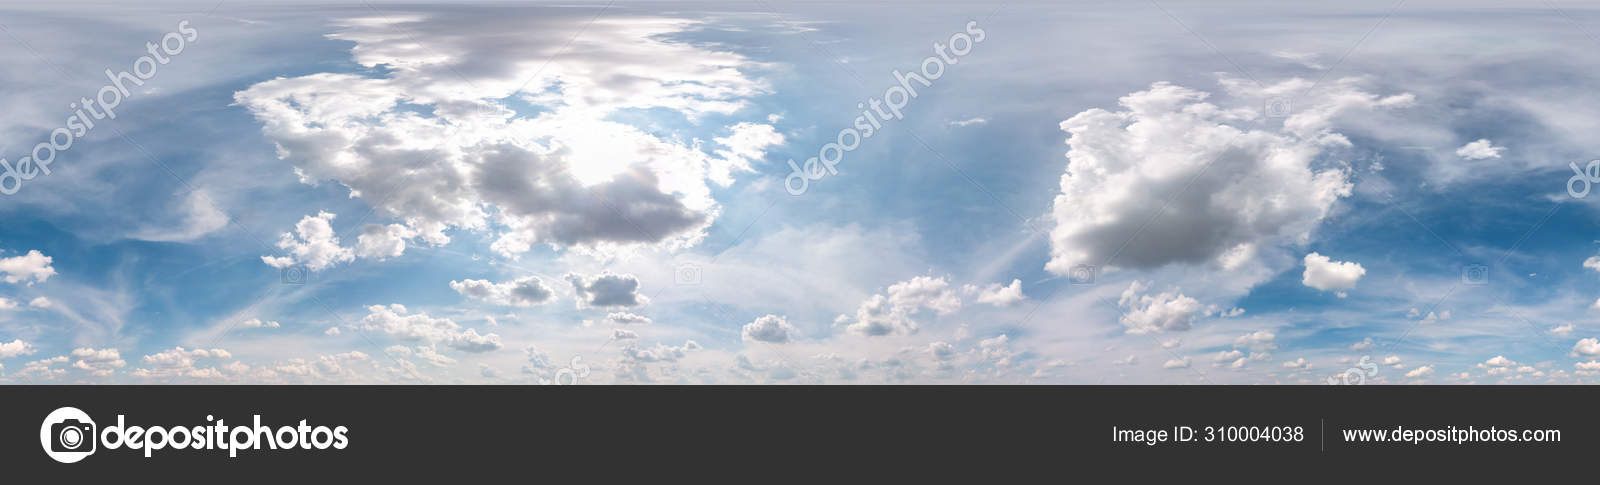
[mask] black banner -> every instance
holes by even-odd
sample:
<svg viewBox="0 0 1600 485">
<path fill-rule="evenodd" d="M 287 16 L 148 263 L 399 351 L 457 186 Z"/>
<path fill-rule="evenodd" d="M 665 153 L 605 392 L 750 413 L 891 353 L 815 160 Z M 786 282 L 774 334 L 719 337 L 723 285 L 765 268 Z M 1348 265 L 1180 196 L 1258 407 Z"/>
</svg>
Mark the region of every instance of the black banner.
<svg viewBox="0 0 1600 485">
<path fill-rule="evenodd" d="M 1373 461 L 1467 463 L 1461 460 L 1581 460 L 1597 450 L 1600 422 L 1593 418 L 1598 389 L 1573 387 L 1400 387 L 1374 386 L 1232 387 L 1120 386 L 1008 387 L 627 387 L 535 386 L 520 387 L 384 386 L 21 386 L 0 388 L 5 405 L 0 440 L 4 472 L 76 482 L 93 478 L 160 477 L 310 479 L 417 480 L 563 476 L 590 482 L 642 479 L 745 477 L 758 482 L 795 473 L 821 477 L 866 474 L 887 477 L 937 476 L 951 471 L 1014 473 L 1037 470 L 1121 468 L 1142 474 L 1249 460 L 1253 469 L 1299 468 Z M 72 407 L 89 419 L 62 417 Z"/>
</svg>

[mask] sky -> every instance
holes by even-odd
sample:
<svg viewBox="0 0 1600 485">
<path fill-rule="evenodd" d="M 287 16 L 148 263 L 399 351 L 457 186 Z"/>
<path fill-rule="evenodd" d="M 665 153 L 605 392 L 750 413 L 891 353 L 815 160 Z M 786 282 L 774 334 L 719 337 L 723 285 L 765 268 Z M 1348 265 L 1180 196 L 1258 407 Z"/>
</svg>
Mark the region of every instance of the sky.
<svg viewBox="0 0 1600 485">
<path fill-rule="evenodd" d="M 339 6 L 225 0 L 219 3 L 0 5 L 0 158 L 0 383 L 765 384 L 1584 384 L 1600 382 L 1600 214 L 1586 187 L 1600 181 L 1600 117 L 1600 9 L 1577 2 L 1113 2 L 361 3 Z"/>
</svg>

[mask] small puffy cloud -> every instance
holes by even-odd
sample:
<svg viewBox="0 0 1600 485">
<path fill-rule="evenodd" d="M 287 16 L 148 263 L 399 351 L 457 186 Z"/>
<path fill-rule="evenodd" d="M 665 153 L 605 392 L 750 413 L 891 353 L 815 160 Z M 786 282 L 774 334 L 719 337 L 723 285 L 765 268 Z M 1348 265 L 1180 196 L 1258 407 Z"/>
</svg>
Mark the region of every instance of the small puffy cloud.
<svg viewBox="0 0 1600 485">
<path fill-rule="evenodd" d="M 1422 378 L 1432 376 L 1434 373 L 1434 368 L 1430 365 L 1422 365 L 1406 373 L 1404 377 L 1413 378 Z"/>
<path fill-rule="evenodd" d="M 638 293 L 640 282 L 632 275 L 618 275 L 607 272 L 590 279 L 571 273 L 564 275 L 565 279 L 572 285 L 579 307 L 635 307 L 647 303 L 648 299 Z"/>
<path fill-rule="evenodd" d="M 1195 317 L 1203 311 L 1202 305 L 1196 300 L 1175 291 L 1169 291 L 1153 295 L 1145 294 L 1148 284 L 1135 280 L 1120 296 L 1118 303 L 1125 310 L 1119 321 L 1127 328 L 1126 332 L 1130 334 L 1143 334 L 1167 331 L 1184 331 L 1189 330 Z"/>
<path fill-rule="evenodd" d="M 920 276 L 890 286 L 887 290 L 889 302 L 895 306 L 908 308 L 920 306 L 931 309 L 940 314 L 947 314 L 958 310 L 961 306 L 960 299 L 952 289 L 946 279 L 926 276 Z"/>
<path fill-rule="evenodd" d="M 1495 147 L 1489 139 L 1479 139 L 1460 147 L 1455 151 L 1456 155 L 1464 159 L 1469 160 L 1497 159 L 1501 157 L 1506 148 L 1502 147 Z"/>
<path fill-rule="evenodd" d="M 1134 365 L 1137 363 L 1137 359 L 1135 355 L 1131 355 L 1131 354 L 1122 359 L 1113 360 L 1112 363 L 1114 365 Z"/>
<path fill-rule="evenodd" d="M 9 283 L 14 284 L 25 282 L 28 286 L 45 281 L 56 273 L 52 265 L 54 258 L 44 255 L 36 250 L 30 250 L 25 254 L 18 256 L 0 258 L 0 278 Z"/>
<path fill-rule="evenodd" d="M 300 264 L 313 271 L 320 271 L 336 264 L 353 260 L 355 255 L 349 248 L 341 247 L 339 239 L 332 229 L 330 222 L 337 215 L 323 211 L 314 216 L 305 216 L 296 224 L 293 232 L 282 234 L 277 246 L 287 252 L 289 256 L 279 257 L 267 255 L 262 256 L 263 261 L 269 265 L 280 269 Z"/>
<path fill-rule="evenodd" d="M 798 331 L 788 323 L 786 317 L 769 314 L 756 319 L 742 327 L 742 339 L 747 342 L 752 341 L 781 344 L 789 342 L 792 335 Z"/>
<path fill-rule="evenodd" d="M 1574 329 L 1574 325 L 1570 323 L 1566 323 L 1553 327 L 1546 332 L 1550 334 L 1561 336 L 1566 336 L 1571 334 Z"/>
<path fill-rule="evenodd" d="M 1345 290 L 1354 288 L 1358 280 L 1365 274 L 1365 270 L 1360 264 L 1353 262 L 1336 262 L 1325 256 L 1313 252 L 1304 257 L 1305 270 L 1303 274 L 1302 283 L 1306 286 L 1324 291 L 1335 290 Z"/>
<path fill-rule="evenodd" d="M 19 339 L 15 339 L 10 342 L 0 341 L 0 359 L 7 359 L 23 355 L 30 355 L 36 352 L 36 349 L 28 342 Z"/>
<path fill-rule="evenodd" d="M 1232 362 L 1244 358 L 1244 355 L 1242 351 L 1235 349 L 1231 350 L 1221 351 L 1213 358 L 1213 362 L 1220 364 Z"/>
<path fill-rule="evenodd" d="M 115 369 L 124 367 L 126 363 L 121 359 L 119 350 L 113 348 L 99 349 L 85 347 L 74 349 L 70 354 L 71 358 L 75 359 L 71 367 L 88 372 L 92 375 L 99 376 L 110 375 Z"/>
<path fill-rule="evenodd" d="M 1374 348 L 1374 342 L 1372 338 L 1368 337 L 1357 343 L 1350 346 L 1349 349 L 1353 351 L 1366 351 Z"/>
<path fill-rule="evenodd" d="M 29 302 L 29 306 L 37 308 L 51 308 L 54 303 L 46 297 L 41 296 L 33 299 Z"/>
<path fill-rule="evenodd" d="M 541 279 L 535 276 L 528 276 L 518 279 L 497 283 L 484 280 L 475 280 L 451 281 L 449 285 L 451 289 L 466 297 L 498 305 L 521 306 L 534 306 L 550 301 L 554 295 L 553 290 L 546 286 Z"/>
<path fill-rule="evenodd" d="M 280 328 L 280 323 L 276 321 L 266 321 L 256 318 L 252 318 L 240 323 L 240 326 L 244 328 Z"/>
<path fill-rule="evenodd" d="M 956 356 L 956 352 L 954 346 L 946 342 L 940 341 L 929 343 L 928 352 L 934 359 L 942 362 L 951 360 Z"/>
<path fill-rule="evenodd" d="M 1180 359 L 1172 359 L 1165 362 L 1162 367 L 1165 369 L 1178 369 L 1189 368 L 1191 364 L 1191 360 L 1187 356 Z"/>
<path fill-rule="evenodd" d="M 1026 299 L 1026 297 L 1022 292 L 1020 279 L 1014 279 L 1009 285 L 1003 287 L 998 284 L 992 284 L 981 290 L 976 299 L 980 303 L 984 303 L 1002 307 L 1014 305 Z"/>
<path fill-rule="evenodd" d="M 611 338 L 613 340 L 629 340 L 638 338 L 638 334 L 633 331 L 619 328 L 613 330 Z"/>
<path fill-rule="evenodd" d="M 1485 362 L 1477 364 L 1477 367 L 1485 370 L 1488 375 L 1503 375 L 1510 374 L 1518 363 L 1507 358 L 1502 355 L 1497 356 L 1487 360 Z"/>
<path fill-rule="evenodd" d="M 343 332 L 337 327 L 330 327 L 324 331 L 324 334 L 330 336 L 338 336 Z"/>
<path fill-rule="evenodd" d="M 406 248 L 406 241 L 416 236 L 416 232 L 406 226 L 398 224 L 381 225 L 377 224 L 369 224 L 362 228 L 362 234 L 358 236 L 355 252 L 357 257 L 382 260 L 401 256 Z"/>
<path fill-rule="evenodd" d="M 1312 367 L 1310 363 L 1305 358 L 1301 357 L 1293 361 L 1288 361 L 1283 363 L 1283 367 L 1286 368 L 1300 370 L 1306 370 Z"/>
<path fill-rule="evenodd" d="M 1575 357 L 1580 356 L 1600 356 L 1600 339 L 1594 338 L 1585 338 L 1577 342 L 1571 350 L 1571 355 Z"/>
<path fill-rule="evenodd" d="M 232 358 L 231 352 L 221 349 L 197 349 L 189 350 L 180 346 L 169 350 L 144 356 L 141 361 L 145 366 L 161 368 L 193 368 L 197 359 L 227 359 Z"/>
<path fill-rule="evenodd" d="M 358 329 L 381 331 L 393 337 L 405 340 L 418 340 L 441 344 L 459 350 L 469 352 L 485 352 L 501 348 L 500 337 L 495 334 L 479 335 L 475 329 L 463 329 L 456 323 L 446 318 L 434 318 L 424 313 L 409 314 L 404 306 L 399 304 L 385 305 L 368 306 L 369 314 L 357 324 Z"/>
</svg>

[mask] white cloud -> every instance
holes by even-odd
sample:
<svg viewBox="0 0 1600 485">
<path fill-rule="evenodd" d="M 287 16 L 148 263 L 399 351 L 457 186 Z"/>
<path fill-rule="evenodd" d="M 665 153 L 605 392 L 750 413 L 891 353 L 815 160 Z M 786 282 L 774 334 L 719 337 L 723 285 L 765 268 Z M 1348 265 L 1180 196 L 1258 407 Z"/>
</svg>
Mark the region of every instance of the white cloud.
<svg viewBox="0 0 1600 485">
<path fill-rule="evenodd" d="M 161 368 L 193 368 L 196 359 L 227 359 L 232 358 L 231 352 L 221 349 L 197 349 L 189 350 L 180 346 L 169 350 L 144 356 L 142 359 L 143 365 Z"/>
<path fill-rule="evenodd" d="M 1469 160 L 1497 159 L 1501 157 L 1506 148 L 1502 147 L 1495 147 L 1489 139 L 1479 139 L 1460 147 L 1455 151 L 1456 155 L 1464 159 Z"/>
<path fill-rule="evenodd" d="M 15 339 L 10 342 L 0 341 L 0 359 L 7 359 L 23 355 L 30 355 L 36 352 L 36 349 L 28 342 L 19 339 Z"/>
<path fill-rule="evenodd" d="M 1600 356 L 1600 339 L 1594 338 L 1585 338 L 1577 342 L 1571 350 L 1571 355 L 1575 357 L 1580 356 Z"/>
<path fill-rule="evenodd" d="M 1309 370 L 1312 366 L 1305 358 L 1301 357 L 1293 361 L 1285 361 L 1282 366 L 1285 368 L 1301 370 Z"/>
<path fill-rule="evenodd" d="M 449 285 L 451 289 L 466 297 L 499 305 L 522 306 L 534 306 L 550 301 L 554 295 L 553 290 L 546 286 L 541 279 L 535 276 L 528 276 L 509 281 L 495 283 L 484 280 L 475 280 L 451 281 Z"/>
<path fill-rule="evenodd" d="M 23 255 L 4 258 L 0 258 L 0 274 L 7 283 L 15 284 L 21 282 L 28 281 L 28 286 L 45 281 L 56 273 L 52 265 L 53 258 L 45 255 L 36 250 L 31 250 Z"/>
<path fill-rule="evenodd" d="M 1191 363 L 1190 358 L 1186 357 L 1179 359 L 1172 359 L 1167 361 L 1163 364 L 1163 368 L 1168 369 L 1176 369 L 1189 368 Z"/>
<path fill-rule="evenodd" d="M 313 271 L 319 271 L 339 263 L 354 260 L 354 253 L 349 249 L 340 246 L 340 241 L 329 223 L 337 215 L 323 211 L 314 216 L 305 216 L 296 224 L 294 233 L 282 233 L 277 246 L 290 254 L 283 257 L 263 255 L 262 260 L 269 265 L 280 269 L 299 264 Z"/>
<path fill-rule="evenodd" d="M 462 329 L 457 323 L 445 318 L 434 318 L 424 313 L 408 314 L 407 309 L 398 303 L 386 306 L 376 305 L 368 306 L 369 314 L 356 326 L 360 329 L 381 331 L 393 337 L 408 340 L 419 340 L 436 343 L 467 352 L 484 352 L 502 348 L 500 337 L 495 334 L 479 335 L 475 329 Z"/>
<path fill-rule="evenodd" d="M 37 308 L 50 308 L 54 305 L 52 301 L 45 297 L 41 296 L 33 299 L 29 302 L 29 306 Z"/>
<path fill-rule="evenodd" d="M 889 286 L 886 293 L 873 295 L 859 305 L 854 315 L 839 315 L 835 320 L 835 325 L 844 325 L 848 333 L 867 336 L 911 335 L 916 333 L 920 327 L 912 316 L 920 309 L 926 308 L 940 315 L 951 313 L 961 308 L 961 301 L 946 279 L 923 276 L 919 276 Z"/>
<path fill-rule="evenodd" d="M 1306 286 L 1324 291 L 1335 290 L 1344 290 L 1354 288 L 1359 280 L 1366 272 L 1360 264 L 1353 262 L 1338 262 L 1314 252 L 1305 256 L 1303 261 L 1306 269 L 1303 274 L 1302 283 Z"/>
<path fill-rule="evenodd" d="M 1434 374 L 1434 368 L 1430 365 L 1422 365 L 1406 373 L 1404 377 L 1413 378 L 1421 378 L 1430 376 Z"/>
<path fill-rule="evenodd" d="M 970 119 L 960 120 L 952 120 L 948 122 L 948 126 L 955 127 L 963 127 L 986 124 L 988 120 L 982 117 L 975 117 Z"/>
<path fill-rule="evenodd" d="M 606 320 L 615 325 L 647 325 L 653 323 L 652 319 L 641 315 L 625 312 L 612 312 L 607 314 Z"/>
<path fill-rule="evenodd" d="M 115 369 L 124 367 L 126 363 L 121 359 L 119 350 L 113 348 L 99 349 L 84 347 L 75 349 L 70 353 L 71 359 L 77 359 L 73 362 L 72 367 L 85 371 L 95 376 L 106 376 L 112 374 Z"/>
<path fill-rule="evenodd" d="M 1175 291 L 1169 291 L 1154 295 L 1143 294 L 1149 288 L 1145 282 L 1134 281 L 1124 290 L 1117 303 L 1126 310 L 1120 319 L 1128 334 L 1143 334 L 1166 331 L 1185 331 L 1190 329 L 1194 319 L 1203 309 L 1202 305 L 1196 300 Z"/>
<path fill-rule="evenodd" d="M 381 225 L 377 224 L 367 224 L 362 229 L 362 234 L 358 237 L 354 255 L 361 258 L 382 260 L 401 256 L 406 248 L 408 240 L 416 236 L 416 232 L 405 226 L 398 224 Z"/>
<path fill-rule="evenodd" d="M 145 228 L 129 236 L 130 238 L 151 241 L 192 241 L 214 232 L 226 226 L 229 222 L 229 217 L 215 206 L 215 201 L 205 189 L 190 191 L 183 204 L 182 211 L 182 220 L 179 227 Z"/>
<path fill-rule="evenodd" d="M 382 76 L 323 73 L 264 81 L 234 95 L 263 125 L 263 131 L 308 185 L 333 180 L 375 205 L 380 215 L 397 218 L 429 244 L 446 244 L 448 229 L 489 230 L 495 253 L 513 259 L 538 244 L 605 252 L 644 244 L 676 248 L 696 244 L 719 210 L 707 182 L 730 184 L 731 173 L 752 171 L 751 163 L 784 139 L 771 126 L 746 122 L 728 125 L 729 135 L 712 140 L 724 148 L 711 155 L 698 139 L 637 128 L 610 118 L 620 110 L 671 110 L 696 123 L 706 114 L 730 115 L 747 106 L 749 98 L 771 91 L 765 82 L 747 77 L 742 70 L 759 65 L 735 53 L 676 39 L 674 34 L 697 27 L 693 21 L 636 17 L 583 21 L 583 42 L 567 43 L 580 26 L 566 19 L 530 20 L 524 16 L 482 17 L 441 10 L 416 18 L 368 18 L 343 21 L 331 38 L 354 42 L 354 61 L 369 68 L 385 67 Z M 520 116 L 507 97 L 547 109 Z"/>
<path fill-rule="evenodd" d="M 1574 329 L 1574 325 L 1570 323 L 1566 323 L 1553 327 L 1546 332 L 1550 334 L 1561 336 L 1566 336 L 1571 334 Z"/>
<path fill-rule="evenodd" d="M 1026 299 L 1021 289 L 1021 283 L 1020 279 L 1014 279 L 1009 285 L 1003 287 L 998 284 L 992 284 L 982 290 L 976 298 L 977 302 L 989 304 L 1002 307 L 1014 305 Z"/>
<path fill-rule="evenodd" d="M 276 321 L 266 321 L 256 318 L 251 318 L 241 323 L 240 326 L 244 328 L 280 328 L 280 323 Z"/>
<path fill-rule="evenodd" d="M 1247 348 L 1256 351 L 1269 351 L 1277 349 L 1275 333 L 1264 330 L 1243 334 L 1234 340 L 1234 346 L 1240 348 Z"/>
<path fill-rule="evenodd" d="M 1374 346 L 1374 342 L 1372 338 L 1368 337 L 1357 343 L 1350 346 L 1349 349 L 1353 351 L 1364 351 L 1371 350 Z"/>
<path fill-rule="evenodd" d="M 1051 258 L 1045 269 L 1062 275 L 1078 264 L 1108 264 L 1147 269 L 1168 264 L 1216 262 L 1227 268 L 1241 265 L 1239 256 L 1265 248 L 1304 243 L 1339 199 L 1352 193 L 1348 170 L 1342 167 L 1316 168 L 1319 157 L 1327 147 L 1347 146 L 1350 141 L 1331 130 L 1333 122 L 1346 112 L 1405 106 L 1413 100 L 1408 94 L 1383 98 L 1359 90 L 1353 81 L 1341 81 L 1284 121 L 1282 132 L 1238 128 L 1260 115 L 1252 108 L 1226 109 L 1204 101 L 1210 94 L 1162 82 L 1119 99 L 1122 110 L 1087 109 L 1060 124 L 1068 135 L 1068 164 L 1050 213 L 1056 225 L 1050 235 Z M 1249 82 L 1223 79 L 1224 85 L 1238 97 L 1262 96 Z M 1291 91 L 1310 82 L 1298 78 L 1272 87 L 1268 91 Z M 1159 210 L 1163 216 L 1159 224 L 1146 224 Z M 1179 196 L 1168 204 L 1167 193 Z"/>
<path fill-rule="evenodd" d="M 753 341 L 779 344 L 788 343 L 797 330 L 789 324 L 786 317 L 777 315 L 767 314 L 743 326 L 742 331 L 742 339 L 747 342 Z"/>
</svg>

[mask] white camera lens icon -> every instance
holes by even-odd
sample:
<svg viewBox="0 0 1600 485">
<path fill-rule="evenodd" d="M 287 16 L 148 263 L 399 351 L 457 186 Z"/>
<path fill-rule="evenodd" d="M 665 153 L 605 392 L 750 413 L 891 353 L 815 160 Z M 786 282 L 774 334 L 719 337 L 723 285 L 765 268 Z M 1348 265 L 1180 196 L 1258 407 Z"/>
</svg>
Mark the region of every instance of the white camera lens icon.
<svg viewBox="0 0 1600 485">
<path fill-rule="evenodd" d="M 84 412 L 74 407 L 62 407 L 50 413 L 41 426 L 40 434 L 41 444 L 45 452 L 53 459 L 62 463 L 74 463 L 96 452 L 97 428 L 92 419 Z"/>
</svg>

